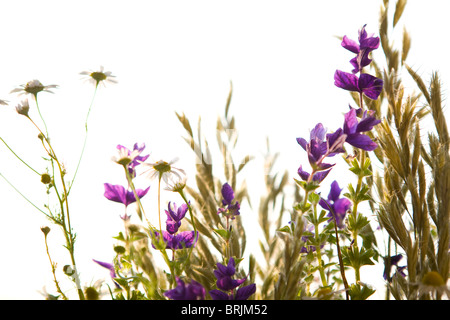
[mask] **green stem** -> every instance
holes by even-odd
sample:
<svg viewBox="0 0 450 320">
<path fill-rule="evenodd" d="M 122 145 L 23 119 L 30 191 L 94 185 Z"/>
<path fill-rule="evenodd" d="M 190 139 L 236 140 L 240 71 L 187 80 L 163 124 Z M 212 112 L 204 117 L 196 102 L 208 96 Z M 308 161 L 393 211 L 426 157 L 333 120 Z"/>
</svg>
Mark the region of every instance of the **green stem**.
<svg viewBox="0 0 450 320">
<path fill-rule="evenodd" d="M 12 188 L 28 202 L 35 208 L 45 215 L 50 219 L 53 220 L 53 218 L 44 211 L 38 207 L 14 186 L 4 175 L 0 173 L 0 175 Z"/>
<path fill-rule="evenodd" d="M 53 148 L 47 136 L 45 136 L 41 130 L 29 116 L 28 118 L 37 129 L 44 138 L 49 148 L 48 150 L 42 140 L 45 149 L 51 158 L 53 163 L 53 159 L 57 163 L 64 193 L 62 199 L 60 199 L 62 220 L 62 225 L 66 239 L 67 243 L 67 248 L 69 252 L 72 264 L 74 268 L 75 274 L 75 282 L 80 300 L 85 300 L 84 295 L 82 290 L 78 273 L 76 266 L 75 260 L 74 249 L 74 237 L 72 231 L 70 219 L 68 199 L 68 193 L 65 182 L 64 177 L 65 174 Z M 64 216 L 64 207 L 63 202 L 65 205 L 66 214 Z M 67 227 L 66 224 L 66 219 L 67 221 Z M 37 98 L 36 101 L 37 104 Z"/>
<path fill-rule="evenodd" d="M 37 93 L 35 94 L 33 94 L 35 99 L 36 106 L 40 117 L 43 123 L 45 128 L 46 134 L 45 136 L 46 140 L 49 140 L 48 133 L 48 131 L 46 123 L 41 113 L 37 97 Z M 43 134 L 42 131 L 41 133 Z"/>
<path fill-rule="evenodd" d="M 88 135 L 88 120 L 93 104 L 97 91 L 98 86 L 98 82 L 96 86 L 95 85 L 95 90 L 89 107 L 85 122 L 85 136 L 83 145 L 81 153 L 79 158 L 78 163 L 73 176 L 71 185 L 70 186 L 68 190 L 69 194 L 72 187 L 78 172 L 84 153 L 86 147 Z"/>
<path fill-rule="evenodd" d="M 322 283 L 323 288 L 324 287 L 328 286 L 327 280 L 325 274 L 323 266 L 322 256 L 320 247 L 319 238 L 319 225 L 317 217 L 317 208 L 315 204 L 313 210 L 314 215 L 314 219 L 315 223 L 314 222 L 315 230 L 315 234 L 316 250 L 316 254 L 318 262 L 318 267 Z"/>
<path fill-rule="evenodd" d="M 56 277 L 56 265 L 52 260 L 49 251 L 47 239 L 47 235 L 45 235 L 45 244 L 47 255 L 49 259 L 51 265 L 52 271 L 53 276 L 56 288 L 57 288 L 57 292 L 59 292 L 64 300 L 68 300 L 67 296 L 63 293 L 60 287 Z"/>
<path fill-rule="evenodd" d="M 20 157 L 16 154 L 4 140 L 4 139 L 0 137 L 0 139 L 5 145 L 13 154 L 15 156 L 30 169 L 34 172 L 40 176 L 41 174 L 34 169 L 29 165 Z"/>
</svg>

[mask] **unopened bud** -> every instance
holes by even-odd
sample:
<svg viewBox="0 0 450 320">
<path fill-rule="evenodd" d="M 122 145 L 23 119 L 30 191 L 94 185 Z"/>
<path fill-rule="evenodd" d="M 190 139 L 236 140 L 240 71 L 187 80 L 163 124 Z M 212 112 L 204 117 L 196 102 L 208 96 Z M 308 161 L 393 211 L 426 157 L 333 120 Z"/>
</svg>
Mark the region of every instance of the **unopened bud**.
<svg viewBox="0 0 450 320">
<path fill-rule="evenodd" d="M 41 182 L 44 184 L 49 184 L 51 181 L 51 176 L 47 173 L 45 173 L 41 175 Z"/>
<path fill-rule="evenodd" d="M 46 237 L 47 235 L 50 231 L 51 229 L 47 226 L 43 227 L 41 227 L 41 231 L 43 232 Z"/>
<path fill-rule="evenodd" d="M 72 276 L 75 272 L 73 268 L 69 265 L 65 265 L 63 268 L 63 272 L 68 276 Z"/>
</svg>

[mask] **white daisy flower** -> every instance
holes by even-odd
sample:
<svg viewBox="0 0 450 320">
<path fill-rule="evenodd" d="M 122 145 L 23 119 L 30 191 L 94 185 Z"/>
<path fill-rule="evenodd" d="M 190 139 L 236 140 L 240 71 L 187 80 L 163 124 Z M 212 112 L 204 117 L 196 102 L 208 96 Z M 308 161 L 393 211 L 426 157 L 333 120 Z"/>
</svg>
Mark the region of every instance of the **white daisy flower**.
<svg viewBox="0 0 450 320">
<path fill-rule="evenodd" d="M 79 74 L 83 75 L 88 76 L 86 79 L 97 87 L 100 83 L 105 81 L 108 82 L 112 83 L 116 83 L 118 82 L 114 79 L 111 78 L 115 78 L 110 71 L 104 71 L 104 70 L 103 66 L 100 66 L 100 70 L 98 71 L 84 71 Z"/>
<path fill-rule="evenodd" d="M 20 85 L 20 88 L 13 89 L 10 93 L 20 92 L 19 93 L 20 95 L 25 94 L 32 94 L 36 97 L 38 93 L 42 91 L 52 93 L 54 93 L 48 89 L 58 88 L 57 87 L 59 86 L 55 85 L 48 85 L 44 86 L 39 80 L 33 80 L 28 82 L 24 85 Z"/>
</svg>

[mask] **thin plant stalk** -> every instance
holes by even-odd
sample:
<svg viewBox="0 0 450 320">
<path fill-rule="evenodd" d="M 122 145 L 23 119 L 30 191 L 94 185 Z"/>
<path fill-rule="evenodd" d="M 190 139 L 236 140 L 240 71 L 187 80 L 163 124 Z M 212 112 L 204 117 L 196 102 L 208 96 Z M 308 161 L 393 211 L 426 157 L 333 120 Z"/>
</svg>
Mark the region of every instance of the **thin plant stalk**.
<svg viewBox="0 0 450 320">
<path fill-rule="evenodd" d="M 73 185 L 79 169 L 85 150 L 87 144 L 88 132 L 88 121 L 89 117 L 97 91 L 98 86 L 97 82 L 93 95 L 87 114 L 85 122 L 85 136 L 81 153 L 72 179 L 72 182 L 69 188 L 69 194 Z"/>
<path fill-rule="evenodd" d="M 61 163 L 60 163 L 48 138 L 49 137 L 44 136 L 43 132 L 31 118 L 27 117 L 37 129 L 44 138 L 49 148 L 48 150 L 42 140 L 44 147 L 49 155 L 57 164 L 61 180 L 64 193 L 62 199 L 60 199 L 62 220 L 61 226 L 63 227 L 64 233 L 68 244 L 67 248 L 69 252 L 72 264 L 74 268 L 75 274 L 75 281 L 79 297 L 82 300 L 84 300 L 84 295 L 82 291 L 75 260 L 74 249 L 74 237 L 72 231 L 69 212 L 68 196 L 68 192 L 66 186 L 64 178 L 64 174 Z M 65 215 L 64 210 L 63 203 L 65 203 Z M 66 219 L 67 221 L 67 227 L 66 224 Z"/>
<path fill-rule="evenodd" d="M 67 296 L 64 294 L 60 287 L 56 277 L 56 263 L 52 261 L 49 250 L 47 239 L 47 234 L 44 233 L 44 238 L 47 256 L 48 256 L 49 260 L 52 270 L 53 277 L 57 291 L 57 292 L 61 294 L 61 295 L 64 300 L 68 300 Z"/>
</svg>

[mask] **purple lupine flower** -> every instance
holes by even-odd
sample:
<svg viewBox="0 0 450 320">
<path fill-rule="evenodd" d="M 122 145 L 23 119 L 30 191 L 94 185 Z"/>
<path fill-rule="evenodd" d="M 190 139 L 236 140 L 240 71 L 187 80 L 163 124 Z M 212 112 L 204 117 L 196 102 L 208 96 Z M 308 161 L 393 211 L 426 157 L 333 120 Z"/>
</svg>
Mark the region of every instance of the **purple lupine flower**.
<svg viewBox="0 0 450 320">
<path fill-rule="evenodd" d="M 117 276 L 116 275 L 115 269 L 113 264 L 92 259 L 94 262 L 107 269 L 110 271 L 110 276 L 114 283 L 116 287 L 116 288 L 120 288 L 120 285 L 114 280 Z"/>
<path fill-rule="evenodd" d="M 328 216 L 331 217 L 330 220 L 333 219 L 333 213 L 335 217 L 336 224 L 341 230 L 344 226 L 344 219 L 347 212 L 351 206 L 351 201 L 346 198 L 339 198 L 340 194 L 342 190 L 339 186 L 337 181 L 334 181 L 331 185 L 330 191 L 326 200 L 322 198 L 320 199 L 319 203 L 325 210 L 329 211 Z"/>
<path fill-rule="evenodd" d="M 134 195 L 133 191 L 127 190 L 121 185 L 113 185 L 108 183 L 104 183 L 105 191 L 104 196 L 108 199 L 115 202 L 123 203 L 126 207 L 130 204 L 136 201 L 135 195 Z M 136 192 L 139 198 L 141 198 L 146 195 L 150 187 L 149 187 L 144 190 L 140 189 L 136 189 Z"/>
<path fill-rule="evenodd" d="M 221 192 L 223 199 L 222 198 L 222 203 L 225 208 L 219 208 L 217 213 L 222 214 L 228 217 L 231 217 L 231 219 L 235 219 L 235 216 L 240 215 L 240 205 L 238 201 L 235 201 L 235 197 L 234 192 L 231 186 L 227 183 L 225 183 L 222 187 Z"/>
<path fill-rule="evenodd" d="M 345 142 L 349 143 L 353 146 L 367 151 L 372 151 L 377 148 L 378 145 L 373 141 L 371 140 L 369 136 L 362 134 L 362 132 L 370 131 L 373 127 L 381 122 L 381 120 L 375 118 L 373 111 L 364 111 L 360 122 L 358 124 L 357 114 L 358 110 L 351 108 L 350 111 L 345 114 L 345 119 L 343 128 L 343 132 L 346 136 Z"/>
<path fill-rule="evenodd" d="M 202 285 L 195 280 L 191 280 L 191 282 L 187 285 L 178 277 L 176 277 L 177 285 L 174 289 L 166 291 L 164 295 L 170 299 L 175 300 L 204 300 L 206 291 Z"/>
<path fill-rule="evenodd" d="M 323 160 L 326 157 L 331 157 L 336 154 L 329 152 L 329 148 L 328 143 L 325 139 L 326 130 L 321 123 L 318 123 L 310 133 L 310 138 L 309 142 L 302 138 L 297 138 L 297 142 L 307 153 L 309 162 L 314 171 L 313 180 L 320 182 L 325 178 L 329 171 L 335 164 L 324 163 Z M 308 180 L 310 175 L 300 167 L 298 173 L 303 180 Z M 327 171 L 320 174 L 318 174 L 322 171 Z"/>
<path fill-rule="evenodd" d="M 168 206 L 168 210 L 164 210 L 167 216 L 166 225 L 166 229 L 169 233 L 174 234 L 176 233 L 181 225 L 181 221 L 185 216 L 188 209 L 188 207 L 186 204 L 182 204 L 179 208 L 174 202 L 173 206 L 173 210 L 171 207 L 171 202 L 169 202 Z"/>
<path fill-rule="evenodd" d="M 358 43 L 355 41 L 350 39 L 346 36 L 344 36 L 341 45 L 346 49 L 358 55 L 350 61 L 354 68 L 353 73 L 357 73 L 361 71 L 365 66 L 369 65 L 372 61 L 369 57 L 369 53 L 379 47 L 380 41 L 379 37 L 373 37 L 373 35 L 368 36 L 364 24 L 363 29 L 359 30 Z"/>
<path fill-rule="evenodd" d="M 234 258 L 231 258 L 226 266 L 220 263 L 216 263 L 217 269 L 213 271 L 216 278 L 217 278 L 216 285 L 220 290 L 215 289 L 210 291 L 209 292 L 213 300 L 247 300 L 250 296 L 256 292 L 256 284 L 252 284 L 239 288 L 234 294 L 234 289 L 235 289 L 246 281 L 247 277 L 236 280 L 231 278 L 234 276 L 236 271 Z M 229 291 L 232 293 L 225 293 Z"/>
<path fill-rule="evenodd" d="M 140 157 L 140 152 L 141 154 L 145 148 L 145 144 L 138 145 L 138 143 L 134 143 L 133 150 L 130 150 L 122 145 L 117 145 L 117 149 L 121 152 L 125 153 L 129 156 L 135 153 L 139 154 L 139 155 L 135 156 L 132 161 L 128 164 L 128 169 L 131 176 L 134 177 L 136 176 L 135 168 L 141 163 L 147 160 L 149 156 L 150 155 L 141 156 Z"/>
<path fill-rule="evenodd" d="M 383 88 L 383 80 L 368 74 L 362 73 L 359 77 L 353 74 L 345 72 L 338 70 L 336 70 L 334 77 L 335 82 L 334 83 L 336 86 L 346 90 L 351 91 L 362 93 L 372 100 L 377 100 Z"/>
<path fill-rule="evenodd" d="M 385 268 L 383 274 L 383 278 L 388 281 L 390 282 L 392 281 L 392 277 L 390 275 L 392 266 L 396 266 L 397 267 L 397 271 L 401 276 L 406 277 L 406 274 L 402 271 L 407 267 L 405 266 L 401 266 L 403 267 L 398 266 L 399 261 L 402 259 L 402 256 L 403 255 L 399 254 L 394 256 L 384 258 L 385 262 Z"/>
<path fill-rule="evenodd" d="M 198 232 L 190 231 L 186 231 L 180 232 L 176 234 L 172 234 L 166 231 L 162 231 L 163 240 L 166 245 L 166 249 L 170 249 L 174 250 L 195 247 L 199 234 Z M 158 231 L 154 231 L 155 238 L 157 239 L 160 237 L 160 233 Z M 153 244 L 151 245 L 155 248 Z"/>
</svg>

